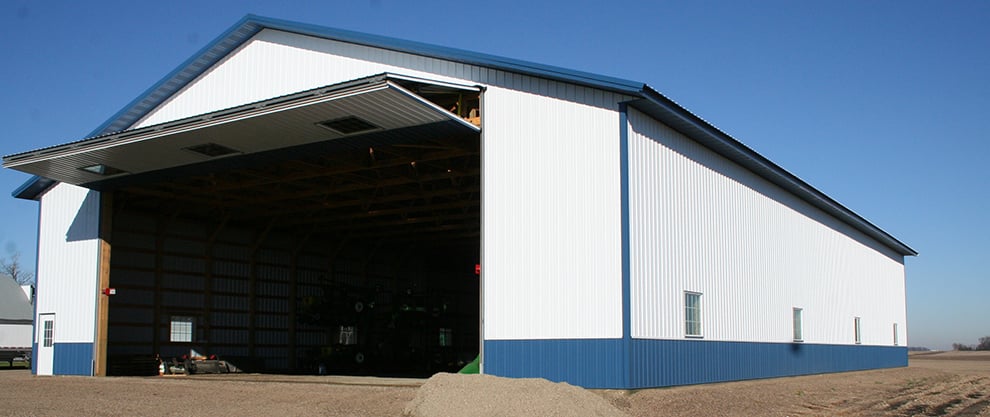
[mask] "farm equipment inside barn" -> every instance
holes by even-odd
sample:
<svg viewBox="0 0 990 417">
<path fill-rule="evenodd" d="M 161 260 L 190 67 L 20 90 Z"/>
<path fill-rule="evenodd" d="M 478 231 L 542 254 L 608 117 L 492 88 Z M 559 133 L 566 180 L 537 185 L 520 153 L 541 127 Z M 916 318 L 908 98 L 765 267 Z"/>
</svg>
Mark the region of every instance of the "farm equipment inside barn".
<svg viewBox="0 0 990 417">
<path fill-rule="evenodd" d="M 304 367 L 320 374 L 366 374 L 427 375 L 437 372 L 455 372 L 477 355 L 476 338 L 455 345 L 455 335 L 459 329 L 477 327 L 476 316 L 471 314 L 477 305 L 475 300 L 461 300 L 459 294 L 442 288 L 436 288 L 426 291 L 411 287 L 392 292 L 381 286 L 370 289 L 352 286 L 336 285 L 324 287 L 323 297 L 308 297 L 303 299 L 297 316 L 302 324 L 322 327 L 327 333 L 328 345 L 309 350 Z"/>
</svg>

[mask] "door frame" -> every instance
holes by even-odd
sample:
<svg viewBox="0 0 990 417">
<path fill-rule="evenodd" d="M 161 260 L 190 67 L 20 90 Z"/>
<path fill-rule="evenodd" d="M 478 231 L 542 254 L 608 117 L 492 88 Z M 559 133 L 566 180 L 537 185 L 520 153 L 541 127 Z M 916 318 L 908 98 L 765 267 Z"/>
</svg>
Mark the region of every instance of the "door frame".
<svg viewBox="0 0 990 417">
<path fill-rule="evenodd" d="M 38 326 L 36 332 L 37 353 L 35 358 L 33 358 L 36 364 L 36 375 L 53 375 L 55 335 L 55 326 L 56 322 L 55 313 L 43 313 L 38 315 Z M 47 322 L 51 322 L 50 346 L 45 346 L 46 334 L 45 326 Z"/>
</svg>

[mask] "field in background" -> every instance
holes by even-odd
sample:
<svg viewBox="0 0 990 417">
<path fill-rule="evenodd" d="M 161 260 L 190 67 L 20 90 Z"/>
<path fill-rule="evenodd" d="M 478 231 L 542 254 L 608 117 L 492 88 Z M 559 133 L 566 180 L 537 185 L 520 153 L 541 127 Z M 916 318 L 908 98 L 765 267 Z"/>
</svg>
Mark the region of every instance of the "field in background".
<svg viewBox="0 0 990 417">
<path fill-rule="evenodd" d="M 106 416 L 140 415 L 149 416 L 186 415 L 234 416 L 300 415 L 321 416 L 399 416 L 423 380 L 259 375 L 234 375 L 228 376 L 87 378 L 83 377 L 35 377 L 26 370 L 0 368 L 0 414 L 16 416 L 48 416 L 71 415 Z M 903 368 L 632 391 L 594 391 L 631 416 L 678 416 L 701 415 L 738 416 L 807 416 L 830 415 L 861 416 L 927 416 L 990 417 L 990 352 L 912 353 L 909 367 Z"/>
</svg>

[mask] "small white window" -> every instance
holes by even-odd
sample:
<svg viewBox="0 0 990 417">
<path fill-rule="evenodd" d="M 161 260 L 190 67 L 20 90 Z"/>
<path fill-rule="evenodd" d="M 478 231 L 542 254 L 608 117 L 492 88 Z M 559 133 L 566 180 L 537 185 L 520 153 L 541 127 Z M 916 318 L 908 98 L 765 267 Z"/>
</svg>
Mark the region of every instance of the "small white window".
<svg viewBox="0 0 990 417">
<path fill-rule="evenodd" d="M 187 316 L 171 316 L 170 337 L 170 342 L 192 342 L 194 327 L 194 318 Z"/>
<path fill-rule="evenodd" d="M 53 347 L 53 332 L 54 320 L 46 320 L 42 322 L 44 323 L 43 327 L 43 347 Z"/>
<path fill-rule="evenodd" d="M 685 292 L 685 335 L 689 337 L 702 337 L 701 320 L 701 305 L 700 300 L 701 294 L 693 292 Z"/>
<path fill-rule="evenodd" d="M 796 342 L 803 342 L 802 319 L 802 315 L 803 309 L 794 307 L 793 310 L 793 340 Z"/>
<path fill-rule="evenodd" d="M 893 342 L 894 346 L 898 346 L 899 345 L 898 332 L 898 325 L 897 323 L 893 323 Z"/>
<path fill-rule="evenodd" d="M 861 321 L 860 317 L 855 317 L 854 320 L 855 342 L 856 344 L 860 344 L 862 343 L 861 334 Z"/>
</svg>

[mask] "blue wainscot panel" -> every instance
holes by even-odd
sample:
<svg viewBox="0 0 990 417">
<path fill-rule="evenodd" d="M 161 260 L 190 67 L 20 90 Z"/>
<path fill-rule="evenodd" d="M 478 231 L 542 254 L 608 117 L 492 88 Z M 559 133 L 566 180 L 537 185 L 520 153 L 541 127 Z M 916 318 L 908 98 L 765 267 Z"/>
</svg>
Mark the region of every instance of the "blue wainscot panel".
<svg viewBox="0 0 990 417">
<path fill-rule="evenodd" d="M 53 374 L 58 375 L 81 375 L 88 376 L 92 375 L 93 347 L 93 343 L 55 343 L 53 355 Z"/>
<path fill-rule="evenodd" d="M 607 388 L 630 389 L 706 383 L 907 366 L 907 347 L 786 343 L 723 342 L 698 340 L 587 339 L 570 340 L 485 340 L 485 374 L 521 378 L 542 378 L 589 388 Z M 630 369 L 625 368 L 627 353 Z"/>
<path fill-rule="evenodd" d="M 630 388 L 637 388 L 695 384 L 725 381 L 837 372 L 907 366 L 907 347 L 887 346 L 839 345 L 792 343 L 769 343 L 729 342 L 694 340 L 654 340 L 632 339 L 632 363 Z"/>
<path fill-rule="evenodd" d="M 575 385 L 590 388 L 612 388 L 625 386 L 625 379 L 623 355 L 623 339 L 557 339 L 555 340 L 485 340 L 484 345 L 484 373 L 493 375 L 520 378 L 543 378 L 557 382 L 565 382 Z"/>
</svg>

